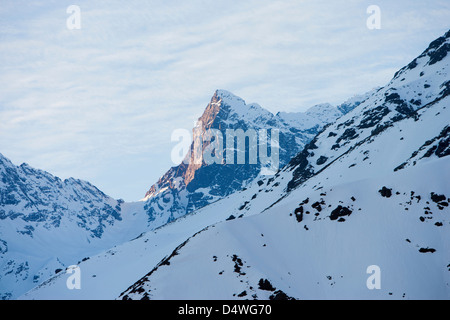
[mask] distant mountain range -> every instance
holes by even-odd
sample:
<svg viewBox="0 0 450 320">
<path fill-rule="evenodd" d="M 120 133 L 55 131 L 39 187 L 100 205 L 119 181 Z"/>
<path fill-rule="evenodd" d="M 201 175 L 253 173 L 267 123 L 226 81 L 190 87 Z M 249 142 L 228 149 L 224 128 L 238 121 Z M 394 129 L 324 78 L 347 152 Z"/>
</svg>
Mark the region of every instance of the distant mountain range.
<svg viewBox="0 0 450 320">
<path fill-rule="evenodd" d="M 4 299 L 221 299 L 320 299 L 328 298 L 399 299 L 450 299 L 450 210 L 449 124 L 450 88 L 449 65 L 450 31 L 431 43 L 424 52 L 397 73 L 387 85 L 351 99 L 336 107 L 326 104 L 315 106 L 304 113 L 271 113 L 256 104 L 247 104 L 240 98 L 224 90 L 217 90 L 199 120 L 203 131 L 210 129 L 280 130 L 280 170 L 271 176 L 262 175 L 262 164 L 244 165 L 183 163 L 170 169 L 147 193 L 144 201 L 132 204 L 111 199 L 89 183 L 73 179 L 63 181 L 45 172 L 23 165 L 17 167 L 0 154 L 0 296 Z M 77 263 L 82 271 L 82 290 L 67 290 L 65 268 Z M 382 272 L 381 290 L 371 290 L 366 287 L 367 267 L 377 264 Z"/>
<path fill-rule="evenodd" d="M 130 203 L 110 198 L 90 183 L 72 178 L 64 181 L 46 172 L 32 168 L 26 164 L 16 166 L 0 153 L 0 299 L 13 299 L 74 263 L 107 249 L 130 240 L 147 231 L 153 230 L 235 192 L 250 184 L 260 173 L 262 165 L 208 165 L 182 164 L 172 168 L 151 187 L 142 202 Z M 357 96 L 337 107 L 326 104 L 314 106 L 304 113 L 280 113 L 274 115 L 256 104 L 247 105 L 242 99 L 224 90 L 217 90 L 199 120 L 204 123 L 202 130 L 237 128 L 244 130 L 265 128 L 280 130 L 280 166 L 284 165 L 325 126 L 358 105 L 367 95 Z"/>
</svg>

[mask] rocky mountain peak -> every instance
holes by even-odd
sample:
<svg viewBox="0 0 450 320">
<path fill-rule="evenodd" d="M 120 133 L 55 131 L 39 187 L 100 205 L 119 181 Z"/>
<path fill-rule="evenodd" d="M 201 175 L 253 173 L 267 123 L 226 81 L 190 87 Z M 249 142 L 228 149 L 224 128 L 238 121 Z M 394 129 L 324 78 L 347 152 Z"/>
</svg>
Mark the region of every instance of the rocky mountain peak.
<svg viewBox="0 0 450 320">
<path fill-rule="evenodd" d="M 337 119 L 343 113 L 336 108 L 328 104 L 319 105 L 311 109 L 308 113 L 282 113 L 274 114 L 255 103 L 248 104 L 241 98 L 225 90 L 216 90 L 193 130 L 195 137 L 199 135 L 203 136 L 208 129 L 215 129 L 221 131 L 225 145 L 227 129 L 239 129 L 245 132 L 250 129 L 257 131 L 263 129 L 269 132 L 275 129 L 279 131 L 279 166 L 284 166 L 296 154 L 327 124 Z M 170 169 L 150 188 L 145 197 L 146 207 L 150 217 L 170 213 L 168 217 L 169 221 L 222 198 L 244 187 L 255 179 L 260 173 L 262 169 L 261 163 L 236 165 L 221 163 L 206 164 L 205 162 L 194 161 L 194 142 L 192 142 L 190 150 L 181 164 Z M 204 152 L 210 141 L 202 141 L 200 152 Z M 245 148 L 249 148 L 248 143 Z"/>
</svg>

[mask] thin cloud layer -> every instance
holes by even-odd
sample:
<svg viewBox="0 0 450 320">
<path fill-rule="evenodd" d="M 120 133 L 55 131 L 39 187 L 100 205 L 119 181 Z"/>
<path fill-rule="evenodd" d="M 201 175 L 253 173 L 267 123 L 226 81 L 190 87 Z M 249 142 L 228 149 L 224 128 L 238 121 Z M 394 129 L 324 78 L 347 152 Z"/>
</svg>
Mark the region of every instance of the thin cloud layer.
<svg viewBox="0 0 450 320">
<path fill-rule="evenodd" d="M 257 102 L 271 111 L 301 111 L 314 104 L 325 102 L 338 103 L 350 97 L 386 83 L 395 71 L 417 56 L 428 43 L 449 28 L 448 19 L 450 8 L 448 1 L 413 2 L 409 1 L 378 1 L 382 16 L 380 31 L 366 28 L 366 9 L 371 3 L 364 1 L 228 1 L 126 1 L 8 1 L 2 1 L 0 13 L 0 152 L 15 162 L 26 162 L 65 178 L 71 176 L 88 180 L 113 197 L 136 200 L 142 197 L 148 187 L 170 166 L 171 132 L 176 128 L 191 128 L 194 121 L 202 112 L 215 89 L 222 88 L 233 92 L 249 102 Z M 68 30 L 66 26 L 67 8 L 71 3 L 81 7 L 81 30 Z"/>
</svg>

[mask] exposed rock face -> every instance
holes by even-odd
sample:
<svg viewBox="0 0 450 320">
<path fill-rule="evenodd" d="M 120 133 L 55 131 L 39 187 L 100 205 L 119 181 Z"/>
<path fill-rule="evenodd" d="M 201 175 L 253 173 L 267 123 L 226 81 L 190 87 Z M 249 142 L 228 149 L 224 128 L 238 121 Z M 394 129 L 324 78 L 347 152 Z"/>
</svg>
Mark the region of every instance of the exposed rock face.
<svg viewBox="0 0 450 320">
<path fill-rule="evenodd" d="M 71 178 L 63 180 L 47 172 L 33 168 L 26 164 L 16 166 L 0 153 L 0 299 L 13 299 L 55 274 L 65 269 L 68 265 L 82 259 L 91 253 L 101 251 L 138 236 L 149 228 L 143 203 L 127 204 L 120 200 L 113 199 L 88 182 Z"/>
<path fill-rule="evenodd" d="M 27 223 L 40 223 L 47 229 L 59 227 L 64 218 L 75 219 L 80 227 L 86 230 L 92 238 L 101 238 L 106 226 L 122 220 L 121 211 L 121 201 L 117 201 L 109 197 L 88 182 L 71 178 L 66 180 L 62 180 L 44 171 L 35 169 L 26 164 L 16 166 L 0 154 L 0 220 L 11 219 L 20 219 Z M 29 226 L 28 230 L 31 237 L 33 226 Z"/>
<path fill-rule="evenodd" d="M 224 90 L 217 90 L 198 121 L 197 127 L 193 129 L 193 136 L 205 140 L 198 150 L 194 140 L 191 145 L 190 152 L 181 164 L 172 168 L 154 184 L 146 194 L 146 206 L 150 220 L 169 212 L 167 219 L 169 221 L 208 204 L 243 188 L 254 180 L 261 172 L 263 165 L 259 158 L 256 164 L 248 162 L 250 151 L 256 151 L 258 143 L 254 140 L 262 137 L 249 136 L 248 140 L 252 139 L 252 143 L 246 143 L 245 150 L 240 149 L 235 141 L 235 150 L 227 149 L 227 129 L 241 130 L 246 134 L 250 129 L 256 132 L 262 129 L 267 130 L 269 139 L 274 129 L 279 130 L 279 167 L 286 165 L 294 155 L 298 153 L 323 127 L 357 106 L 367 97 L 359 96 L 353 98 L 339 107 L 334 107 L 328 104 L 323 104 L 315 106 L 303 113 L 290 113 L 280 112 L 275 115 L 256 104 L 248 104 L 242 99 Z M 205 159 L 199 160 L 195 156 L 194 150 L 201 155 L 215 141 L 207 136 L 210 129 L 219 130 L 223 137 L 223 160 L 218 163 L 206 164 Z M 245 164 L 231 164 L 227 162 L 227 155 L 229 151 L 245 152 L 246 156 Z"/>
<path fill-rule="evenodd" d="M 297 155 L 290 162 L 287 168 L 293 170 L 293 178 L 289 184 L 288 191 L 292 190 L 333 162 L 363 143 L 370 142 L 378 135 L 393 127 L 400 121 L 407 119 L 420 120 L 419 110 L 432 107 L 450 95 L 450 83 L 448 79 L 448 63 L 444 60 L 450 47 L 450 30 L 445 35 L 433 41 L 425 51 L 410 63 L 396 72 L 392 80 L 385 86 L 374 91 L 358 108 L 358 113 L 352 112 L 341 118 L 346 120 L 332 125 L 322 132 L 329 138 L 337 137 L 334 143 L 327 142 L 330 151 L 326 156 L 323 150 L 319 150 L 315 140 L 321 139 L 320 134 L 316 137 Z M 408 160 L 398 166 L 395 170 L 398 171 L 411 165 L 414 166 L 417 161 L 434 155 L 441 157 L 449 155 L 449 131 L 447 125 L 439 135 L 428 141 L 419 149 L 414 152 Z M 328 157 L 326 163 L 324 161 L 324 157 Z"/>
</svg>

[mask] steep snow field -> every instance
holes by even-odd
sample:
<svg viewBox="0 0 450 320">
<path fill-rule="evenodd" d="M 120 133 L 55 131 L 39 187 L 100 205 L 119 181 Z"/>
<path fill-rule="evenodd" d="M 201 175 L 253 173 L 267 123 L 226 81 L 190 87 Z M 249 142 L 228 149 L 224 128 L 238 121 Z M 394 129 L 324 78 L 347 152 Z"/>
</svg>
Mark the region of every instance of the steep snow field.
<svg viewBox="0 0 450 320">
<path fill-rule="evenodd" d="M 26 299 L 336 299 L 450 299 L 450 293 L 450 184 L 449 156 L 450 152 L 450 91 L 449 68 L 450 32 L 437 39 L 417 58 L 396 73 L 388 84 L 371 92 L 351 111 L 323 129 L 274 176 L 258 176 L 242 189 L 156 229 L 80 262 L 82 290 L 68 290 L 66 286 L 67 274 L 61 272 L 20 297 Z M 366 284 L 368 277 L 367 268 L 376 265 L 381 271 L 381 289 L 369 290 Z M 328 107 L 323 105 L 316 108 L 319 113 Z"/>
</svg>

